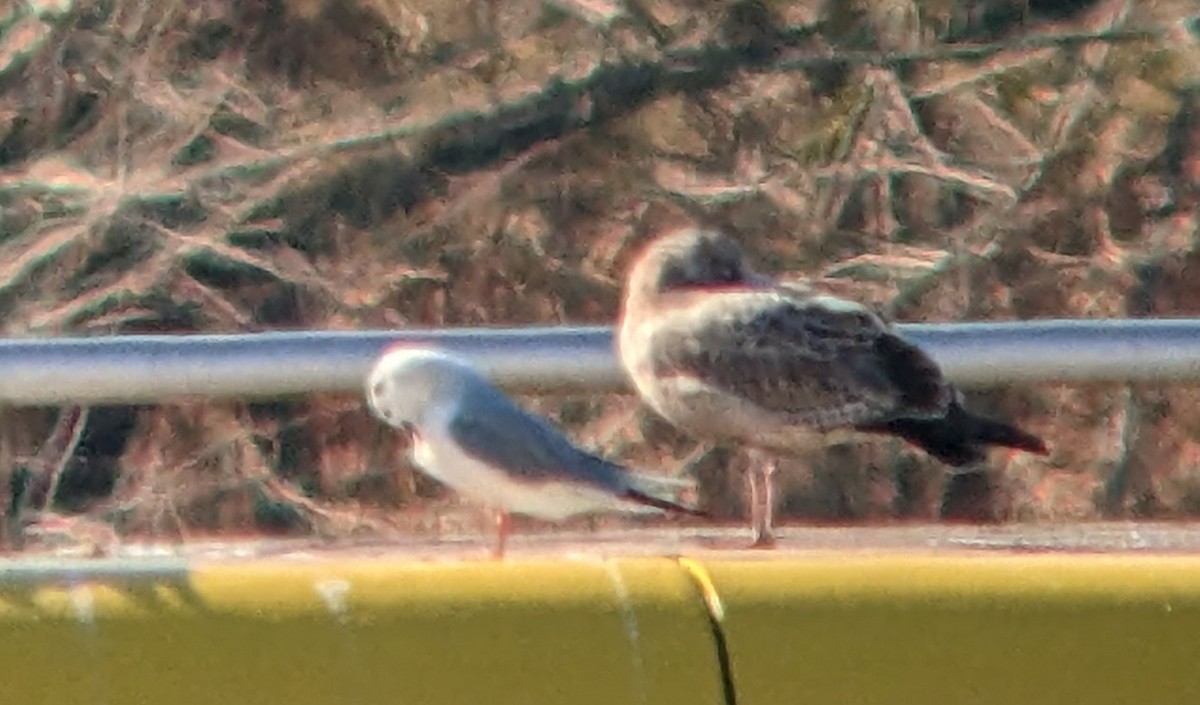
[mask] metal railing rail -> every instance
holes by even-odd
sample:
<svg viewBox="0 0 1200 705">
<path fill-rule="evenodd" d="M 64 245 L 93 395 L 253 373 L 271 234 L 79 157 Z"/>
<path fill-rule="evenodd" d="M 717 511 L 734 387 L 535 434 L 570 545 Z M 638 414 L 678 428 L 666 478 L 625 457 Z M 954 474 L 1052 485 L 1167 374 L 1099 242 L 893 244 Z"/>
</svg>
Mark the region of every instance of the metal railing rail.
<svg viewBox="0 0 1200 705">
<path fill-rule="evenodd" d="M 394 344 L 439 345 L 467 357 L 501 386 L 514 391 L 620 391 L 628 388 L 615 357 L 610 327 L 568 327 L 556 327 L 343 331 L 305 331 L 226 335 L 169 335 L 47 339 L 7 339 L 0 342 L 0 403 L 19 405 L 150 403 L 181 397 L 268 398 L 317 392 L 359 392 L 367 369 L 381 351 Z M 1200 381 L 1200 319 L 1100 319 L 901 325 L 904 335 L 929 350 L 952 380 L 965 387 L 1048 382 L 1151 381 Z"/>
</svg>

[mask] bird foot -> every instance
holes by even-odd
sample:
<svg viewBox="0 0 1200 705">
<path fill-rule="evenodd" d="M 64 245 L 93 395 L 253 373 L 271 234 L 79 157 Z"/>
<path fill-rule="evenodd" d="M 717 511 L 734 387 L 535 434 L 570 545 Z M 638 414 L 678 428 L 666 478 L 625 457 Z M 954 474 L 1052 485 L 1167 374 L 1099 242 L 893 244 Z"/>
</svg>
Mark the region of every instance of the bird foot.
<svg viewBox="0 0 1200 705">
<path fill-rule="evenodd" d="M 754 549 L 767 550 L 777 548 L 777 542 L 775 536 L 772 534 L 764 534 L 755 537 L 755 538 L 750 545 L 749 548 Z"/>
</svg>

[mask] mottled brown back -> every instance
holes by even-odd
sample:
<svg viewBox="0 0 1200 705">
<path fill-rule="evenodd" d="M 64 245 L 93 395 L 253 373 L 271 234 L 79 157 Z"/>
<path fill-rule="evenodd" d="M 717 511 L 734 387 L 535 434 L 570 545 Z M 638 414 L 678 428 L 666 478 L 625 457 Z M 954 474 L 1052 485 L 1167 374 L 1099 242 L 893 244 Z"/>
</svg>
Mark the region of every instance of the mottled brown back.
<svg viewBox="0 0 1200 705">
<path fill-rule="evenodd" d="M 897 337 L 883 322 L 866 309 L 830 307 L 820 300 L 763 292 L 728 294 L 722 316 L 684 320 L 678 327 L 666 326 L 654 336 L 657 375 L 691 375 L 770 412 L 788 414 L 791 422 L 823 430 L 901 416 L 939 414 L 948 402 L 948 391 L 934 362 L 919 349 Z"/>
</svg>

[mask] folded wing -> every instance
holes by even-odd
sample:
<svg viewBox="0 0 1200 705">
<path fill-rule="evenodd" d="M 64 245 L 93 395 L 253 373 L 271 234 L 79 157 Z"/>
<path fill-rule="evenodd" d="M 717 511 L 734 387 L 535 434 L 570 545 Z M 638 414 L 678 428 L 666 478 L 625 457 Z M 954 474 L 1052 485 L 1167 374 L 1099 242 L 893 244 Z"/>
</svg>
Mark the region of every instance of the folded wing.
<svg viewBox="0 0 1200 705">
<path fill-rule="evenodd" d="M 711 297 L 702 305 L 721 309 L 679 319 L 679 325 L 663 326 L 653 341 L 658 375 L 688 375 L 716 390 L 748 401 L 769 412 L 785 415 L 792 422 L 822 431 L 905 416 L 937 416 L 945 413 L 953 394 L 930 356 L 901 338 L 873 312 L 850 302 L 820 297 L 803 298 L 768 292 L 743 292 Z"/>
<path fill-rule="evenodd" d="M 694 514 L 698 512 L 658 496 L 662 484 L 632 472 L 624 467 L 578 448 L 546 421 L 522 409 L 495 388 L 480 385 L 465 394 L 449 427 L 451 437 L 466 453 L 520 481 L 535 484 L 549 482 L 569 482 L 592 486 L 633 502 L 668 510 Z"/>
</svg>

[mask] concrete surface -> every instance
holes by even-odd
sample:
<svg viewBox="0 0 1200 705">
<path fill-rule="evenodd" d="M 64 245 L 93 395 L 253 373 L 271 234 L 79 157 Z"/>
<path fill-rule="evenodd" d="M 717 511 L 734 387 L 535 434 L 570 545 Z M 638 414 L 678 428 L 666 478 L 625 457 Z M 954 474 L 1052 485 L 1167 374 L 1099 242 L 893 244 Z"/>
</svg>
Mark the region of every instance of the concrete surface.
<svg viewBox="0 0 1200 705">
<path fill-rule="evenodd" d="M 730 557 L 767 560 L 830 552 L 941 553 L 972 553 L 985 556 L 991 553 L 1033 552 L 1106 553 L 1200 553 L 1200 522 L 1186 523 L 1105 522 L 1101 523 L 1017 524 L 994 526 L 932 524 L 905 524 L 886 526 L 791 526 L 778 529 L 779 543 L 775 550 L 748 549 L 748 531 L 744 526 L 666 527 L 589 531 L 563 531 L 548 527 L 518 531 L 510 540 L 508 556 L 513 559 L 580 556 L 621 556 L 686 555 L 700 557 Z M 334 539 L 195 538 L 184 543 L 149 543 L 125 542 L 99 550 L 93 545 L 68 544 L 52 548 L 34 549 L 0 558 L 0 570 L 63 558 L 103 557 L 132 560 L 162 558 L 224 562 L 269 558 L 296 560 L 369 557 L 417 560 L 489 560 L 493 535 L 466 531 L 438 536 L 406 536 Z"/>
</svg>

